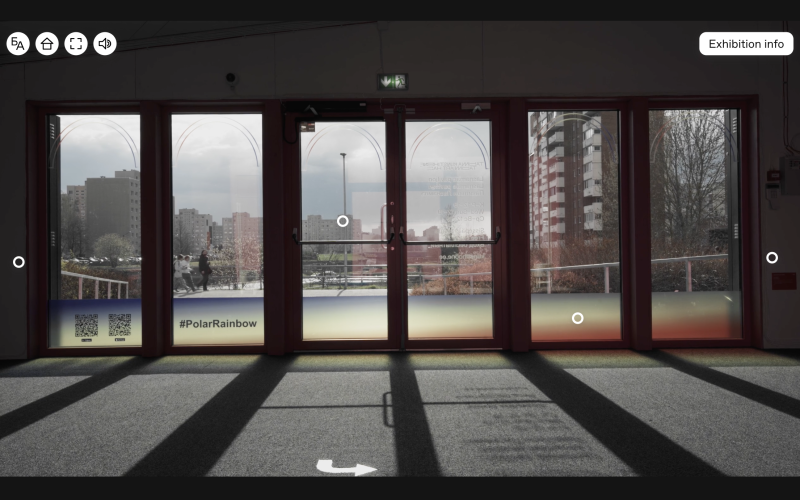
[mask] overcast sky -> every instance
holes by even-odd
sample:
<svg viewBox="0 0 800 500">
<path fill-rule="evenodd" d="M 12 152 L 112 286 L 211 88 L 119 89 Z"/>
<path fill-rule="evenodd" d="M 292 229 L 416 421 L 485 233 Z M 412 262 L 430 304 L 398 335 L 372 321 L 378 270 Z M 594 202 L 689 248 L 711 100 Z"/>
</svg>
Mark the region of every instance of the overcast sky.
<svg viewBox="0 0 800 500">
<path fill-rule="evenodd" d="M 263 216 L 261 118 L 259 114 L 201 115 L 172 116 L 173 186 L 176 208 L 195 208 L 201 213 L 211 214 L 218 223 L 236 211 L 249 212 L 251 216 Z M 454 203 L 473 203 L 471 212 L 480 211 L 485 217 L 483 222 L 460 222 L 462 228 L 477 228 L 491 236 L 490 205 L 491 140 L 489 121 L 472 122 L 407 122 L 407 160 L 411 162 L 407 170 L 409 228 L 421 235 L 423 230 L 435 225 L 441 226 L 441 210 Z M 344 213 L 341 153 L 346 153 L 347 213 L 361 220 L 364 232 L 379 227 L 381 206 L 386 202 L 386 135 L 384 122 L 318 123 L 315 132 L 301 133 L 299 144 L 301 154 L 302 218 L 315 214 L 331 220 Z M 115 170 L 139 168 L 139 117 L 133 115 L 76 116 L 61 116 L 62 131 L 76 125 L 62 143 L 62 192 L 67 185 L 83 184 L 88 177 L 113 176 Z M 482 195 L 460 196 L 426 196 L 424 191 L 441 191 L 448 188 L 483 190 Z M 472 164 L 469 170 L 430 169 L 430 163 Z M 478 183 L 455 185 L 454 181 L 482 178 Z"/>
<path fill-rule="evenodd" d="M 101 116 L 89 115 L 60 115 L 63 140 L 60 147 L 61 157 L 61 191 L 66 192 L 66 185 L 84 185 L 87 178 L 103 177 L 113 177 L 115 170 L 126 170 L 139 169 L 140 128 L 138 115 L 105 115 Z"/>
</svg>

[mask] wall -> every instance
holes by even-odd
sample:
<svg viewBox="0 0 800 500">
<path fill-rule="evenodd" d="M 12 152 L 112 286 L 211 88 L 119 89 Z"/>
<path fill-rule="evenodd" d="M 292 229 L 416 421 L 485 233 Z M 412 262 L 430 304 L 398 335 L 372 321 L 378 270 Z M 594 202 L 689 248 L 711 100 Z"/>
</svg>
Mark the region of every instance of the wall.
<svg viewBox="0 0 800 500">
<path fill-rule="evenodd" d="M 376 23 L 242 38 L 116 53 L 110 57 L 82 57 L 0 66 L 0 149 L 7 192 L 0 200 L 0 216 L 7 235 L 15 235 L 0 247 L 0 259 L 7 270 L 0 285 L 5 322 L 0 330 L 0 359 L 25 357 L 26 307 L 26 281 L 24 272 L 9 266 L 14 255 L 26 255 L 26 221 L 18 215 L 25 212 L 25 181 L 25 100 L 89 100 L 384 97 L 376 91 L 376 72 L 409 72 L 410 89 L 403 97 L 684 95 L 760 94 L 760 137 L 761 179 L 782 153 L 781 57 L 704 57 L 698 51 L 698 37 L 704 31 L 780 31 L 781 22 L 390 22 L 383 34 L 383 65 Z M 800 262 L 800 233 L 797 229 L 800 197 L 784 197 L 779 211 L 762 211 L 762 253 L 775 250 L 781 257 L 772 267 L 763 260 L 763 324 L 766 347 L 800 346 L 800 333 L 793 313 L 800 304 L 799 291 L 770 291 L 770 271 L 796 271 Z M 791 57 L 791 100 L 795 105 L 789 136 L 800 133 L 800 59 L 796 52 Z M 240 84 L 232 91 L 224 81 L 224 74 L 233 71 L 240 75 Z"/>
</svg>

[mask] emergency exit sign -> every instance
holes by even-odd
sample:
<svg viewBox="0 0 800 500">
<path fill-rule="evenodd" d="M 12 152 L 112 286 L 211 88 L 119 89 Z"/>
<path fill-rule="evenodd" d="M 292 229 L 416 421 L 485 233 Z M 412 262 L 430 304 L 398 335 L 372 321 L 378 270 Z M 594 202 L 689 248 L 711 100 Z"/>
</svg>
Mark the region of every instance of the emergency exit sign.
<svg viewBox="0 0 800 500">
<path fill-rule="evenodd" d="M 378 74 L 378 90 L 390 90 L 395 91 L 408 90 L 408 74 Z"/>
</svg>

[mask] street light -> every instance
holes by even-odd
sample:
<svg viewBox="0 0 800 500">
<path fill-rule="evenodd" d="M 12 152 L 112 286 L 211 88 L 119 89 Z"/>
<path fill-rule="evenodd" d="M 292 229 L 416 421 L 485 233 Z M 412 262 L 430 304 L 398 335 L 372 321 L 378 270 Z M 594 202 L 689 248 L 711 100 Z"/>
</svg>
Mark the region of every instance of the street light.
<svg viewBox="0 0 800 500">
<path fill-rule="evenodd" d="M 345 161 L 346 153 L 340 153 L 343 159 L 343 215 L 347 216 L 346 215 L 346 194 Z M 343 255 L 344 255 L 344 259 L 343 263 L 344 267 L 344 288 L 347 289 L 347 246 L 345 243 L 343 246 L 344 250 Z M 345 228 L 344 233 L 346 237 L 347 230 Z"/>
</svg>

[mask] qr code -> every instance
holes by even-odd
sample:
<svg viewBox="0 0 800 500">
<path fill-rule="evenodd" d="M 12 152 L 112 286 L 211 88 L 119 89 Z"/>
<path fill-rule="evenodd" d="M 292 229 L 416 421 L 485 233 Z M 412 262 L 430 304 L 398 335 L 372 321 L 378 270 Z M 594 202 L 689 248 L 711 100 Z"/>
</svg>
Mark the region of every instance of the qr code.
<svg viewBox="0 0 800 500">
<path fill-rule="evenodd" d="M 109 314 L 109 336 L 131 336 L 131 314 Z"/>
<path fill-rule="evenodd" d="M 75 314 L 75 337 L 90 337 L 98 335 L 98 314 Z"/>
</svg>

